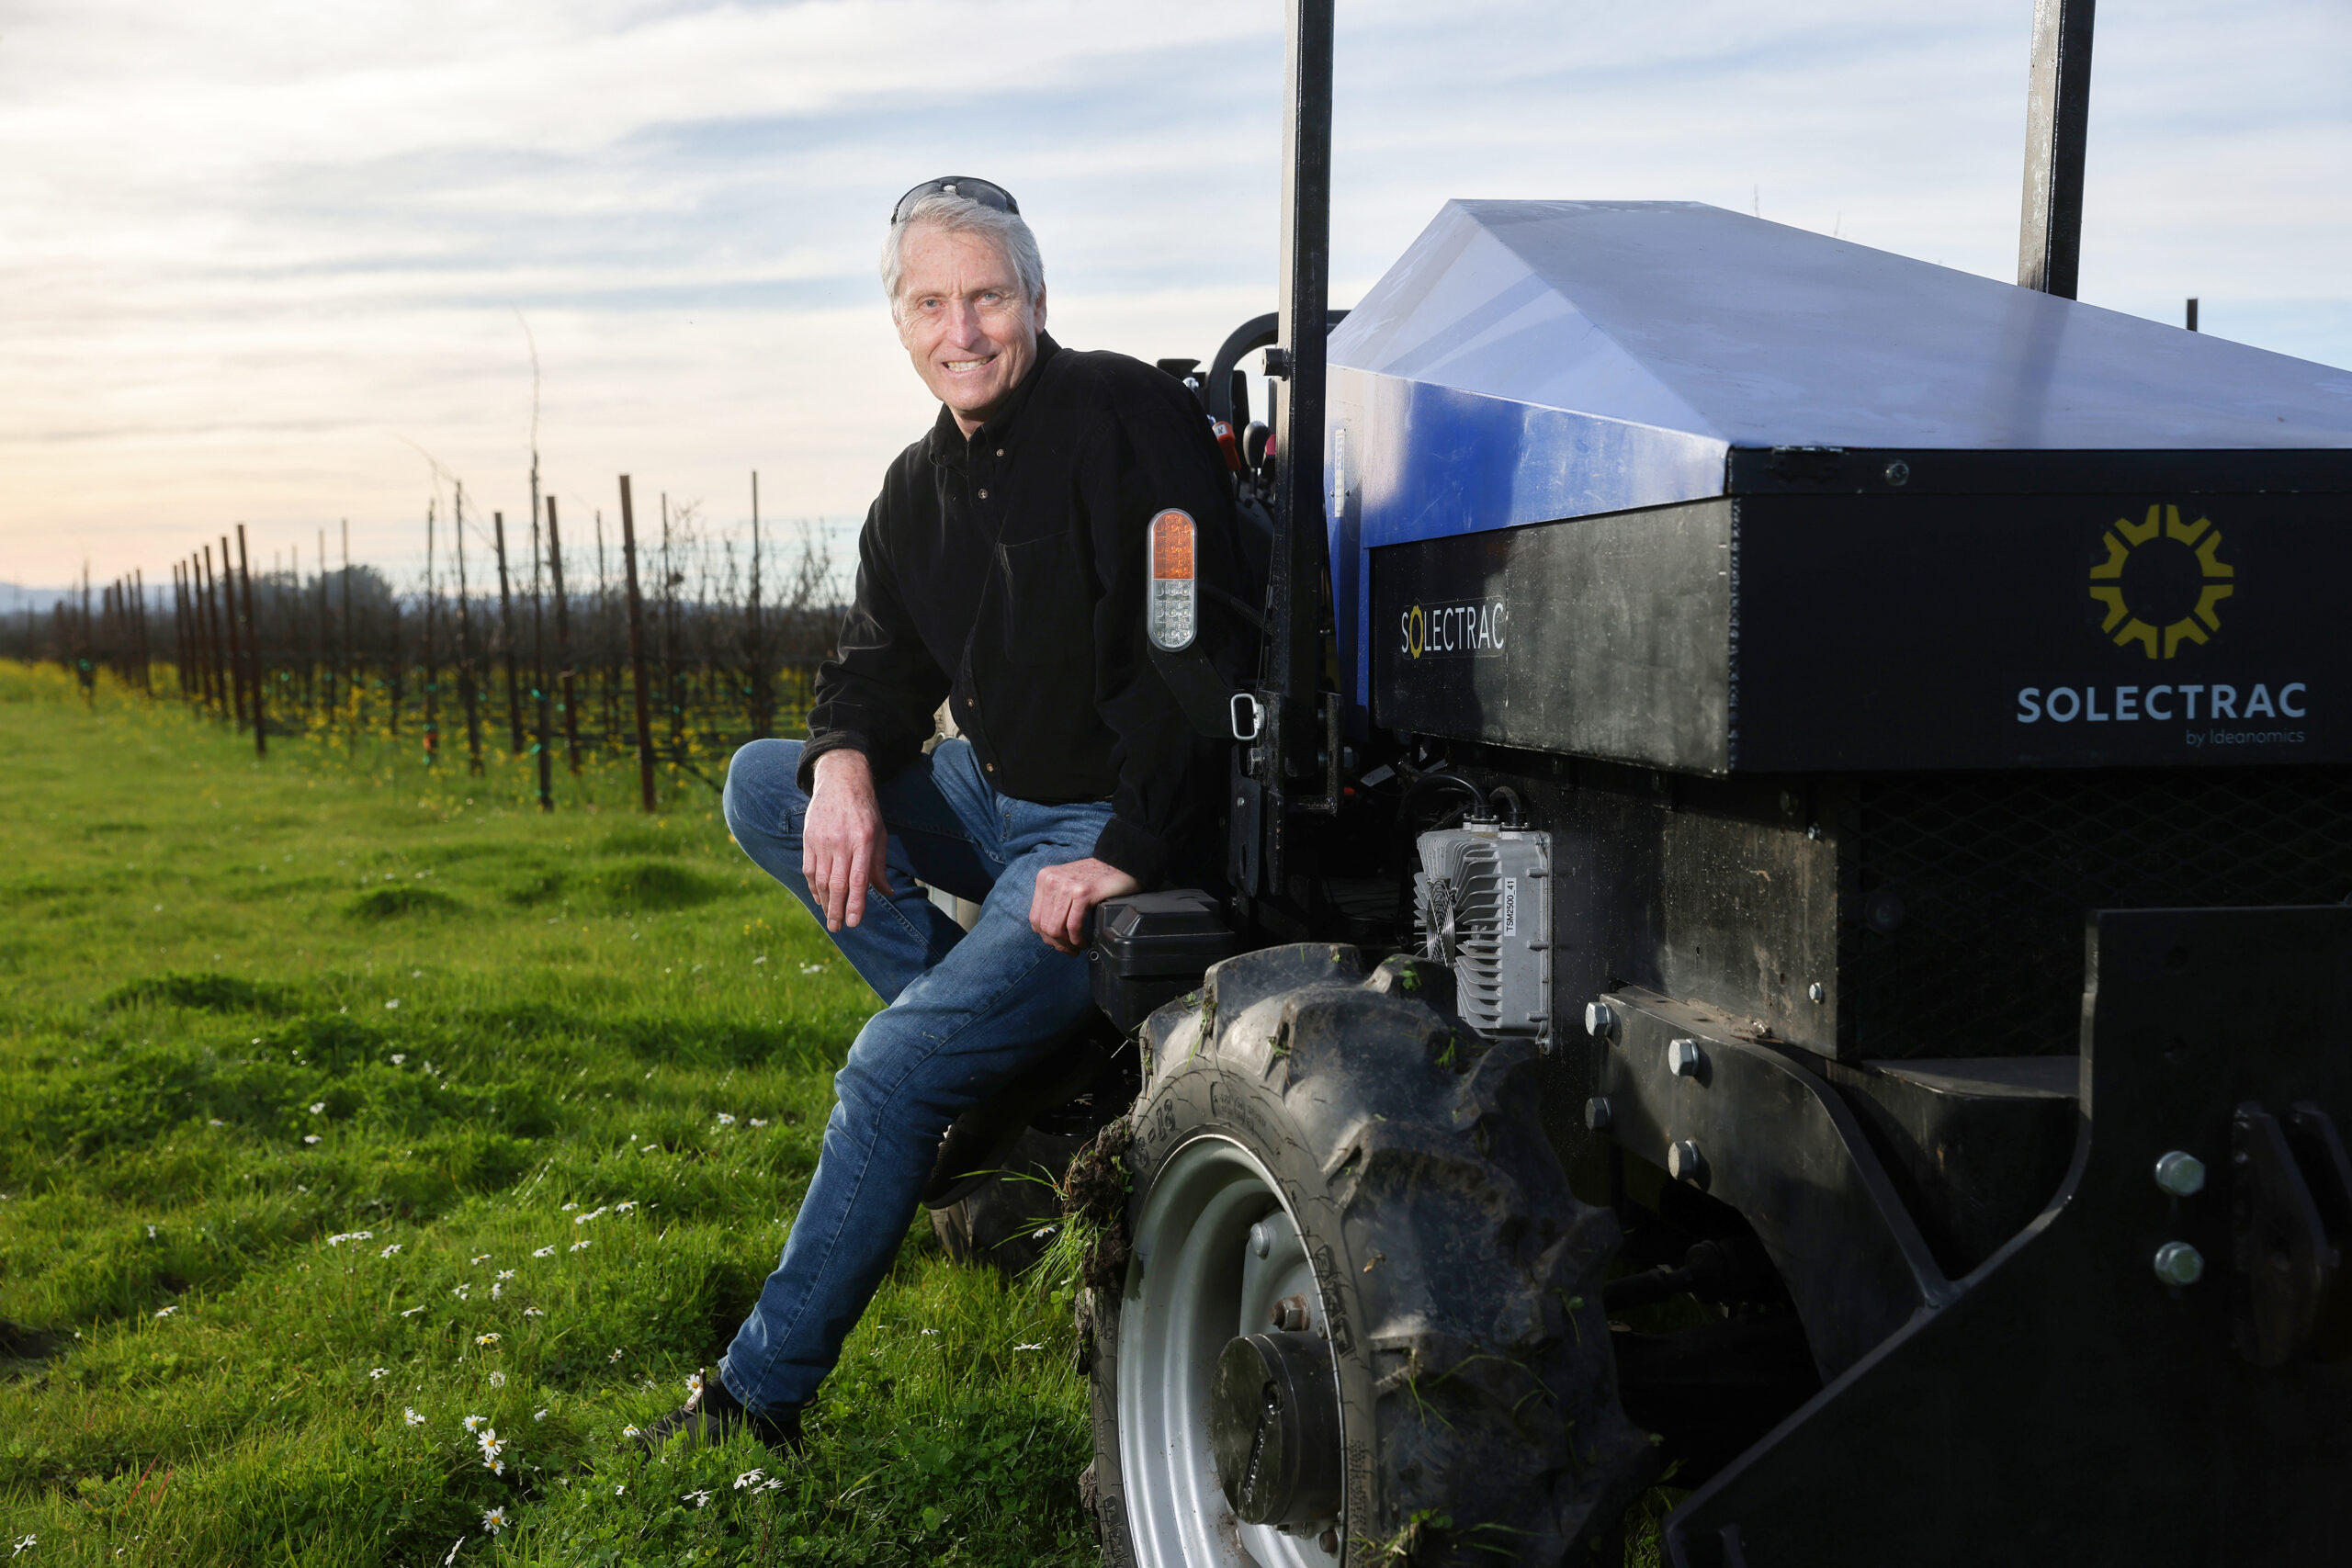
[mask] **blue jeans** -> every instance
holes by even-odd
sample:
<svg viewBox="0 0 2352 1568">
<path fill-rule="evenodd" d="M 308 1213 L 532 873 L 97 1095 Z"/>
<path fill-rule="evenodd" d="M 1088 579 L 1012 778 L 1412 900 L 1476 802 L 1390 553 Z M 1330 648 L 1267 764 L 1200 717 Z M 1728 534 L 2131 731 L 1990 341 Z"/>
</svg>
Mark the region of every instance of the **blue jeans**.
<svg viewBox="0 0 2352 1568">
<path fill-rule="evenodd" d="M 1044 807 L 998 794 L 986 780 L 965 740 L 946 739 L 926 757 L 877 783 L 893 895 L 884 901 L 868 890 L 862 923 L 830 934 L 844 957 L 888 1004 L 861 1030 L 840 1073 L 816 1170 L 775 1270 L 718 1368 L 725 1386 L 756 1414 L 809 1402 L 898 1252 L 947 1127 L 961 1113 L 1000 1089 L 1085 1022 L 1092 1005 L 1087 961 L 1049 949 L 1027 923 L 1035 881 L 1042 867 L 1087 858 L 1112 810 L 1109 802 Z M 767 739 L 745 745 L 730 762 L 723 806 L 734 839 L 756 863 L 815 913 L 801 867 L 801 834 L 808 799 L 795 782 L 803 743 Z M 915 878 L 982 906 L 974 929 L 967 934 L 914 886 Z"/>
</svg>

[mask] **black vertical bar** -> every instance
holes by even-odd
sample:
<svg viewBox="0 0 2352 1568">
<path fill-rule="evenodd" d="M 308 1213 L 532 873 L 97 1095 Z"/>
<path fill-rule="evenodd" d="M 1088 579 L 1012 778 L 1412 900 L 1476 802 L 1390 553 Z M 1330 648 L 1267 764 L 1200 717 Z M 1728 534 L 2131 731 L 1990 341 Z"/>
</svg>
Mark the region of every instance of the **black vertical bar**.
<svg viewBox="0 0 2352 1568">
<path fill-rule="evenodd" d="M 568 771 L 577 776 L 581 767 L 573 662 L 571 652 L 567 601 L 561 557 L 559 518 L 556 497 L 546 498 L 550 576 L 554 600 L 560 702 L 566 737 Z"/>
<path fill-rule="evenodd" d="M 623 551 L 627 573 L 627 600 L 628 647 L 634 675 L 636 739 L 643 809 L 650 815 L 657 809 L 642 618 L 642 601 L 638 570 L 633 523 L 633 505 L 629 477 L 624 474 L 619 479 L 623 531 Z"/>
<path fill-rule="evenodd" d="M 217 581 L 220 589 L 221 618 L 227 632 L 227 677 L 233 701 L 234 721 L 241 729 L 247 723 L 246 662 L 238 613 L 234 570 L 232 565 L 227 536 L 220 536 L 220 566 Z"/>
<path fill-rule="evenodd" d="M 177 616 L 179 621 L 179 643 L 183 657 L 182 685 L 184 696 L 195 696 L 201 671 L 201 660 L 198 651 L 198 633 L 195 623 L 192 586 L 192 566 L 186 560 L 175 563 Z"/>
<path fill-rule="evenodd" d="M 253 727 L 257 758 L 266 757 L 266 729 L 264 688 L 266 671 L 259 647 L 259 629 L 255 620 L 245 528 L 242 523 L 237 525 L 239 569 L 243 592 L 243 637 L 249 666 Z"/>
<path fill-rule="evenodd" d="M 536 705 L 536 731 L 535 743 L 540 809 L 551 812 L 550 705 L 545 649 L 540 566 L 539 524 L 535 509 L 531 530 L 533 557 L 530 592 L 534 653 L 533 694 Z"/>
<path fill-rule="evenodd" d="M 173 626 L 177 681 L 184 700 L 187 694 L 189 662 L 187 650 L 187 621 L 184 607 L 184 589 L 180 562 L 172 562 L 171 567 L 174 606 Z"/>
<path fill-rule="evenodd" d="M 345 700 L 351 713 L 352 737 L 356 741 L 359 709 L 357 676 L 354 660 L 354 630 L 351 604 L 351 575 L 348 537 L 348 518 L 342 520 L 342 608 L 341 668 Z"/>
<path fill-rule="evenodd" d="M 133 619 L 137 640 L 141 687 L 146 694 L 153 696 L 152 664 L 147 604 L 142 568 L 131 573 L 133 599 Z"/>
<path fill-rule="evenodd" d="M 199 589 L 202 603 L 200 608 L 206 629 L 209 698 L 217 716 L 226 722 L 232 717 L 232 700 L 229 687 L 228 668 L 210 544 L 201 547 Z"/>
<path fill-rule="evenodd" d="M 2018 269 L 2019 286 L 2074 299 L 2077 293 L 2095 0 L 2035 0 L 2029 92 L 2029 122 Z"/>
<path fill-rule="evenodd" d="M 1290 781 L 1318 777 L 1321 591 L 1328 545 L 1321 491 L 1328 324 L 1330 142 L 1334 0 L 1291 0 L 1286 61 L 1282 219 L 1280 329 L 1285 380 L 1276 408 L 1276 532 L 1270 573 L 1263 761 L 1257 777 L 1266 791 L 1261 888 L 1280 895 L 1287 882 L 1284 820 Z"/>
<path fill-rule="evenodd" d="M 464 536 L 462 485 L 456 488 L 454 502 L 456 550 L 459 581 L 458 604 L 459 693 L 466 720 L 469 772 L 480 775 L 483 771 L 476 650 L 470 626 L 469 586 L 468 579 Z"/>
<path fill-rule="evenodd" d="M 493 517 L 501 608 L 501 626 L 511 732 L 511 751 L 517 756 L 523 753 L 526 743 L 518 689 L 516 640 L 514 630 L 508 564 L 503 521 L 503 511 L 494 511 Z M 532 523 L 536 534 L 536 517 Z"/>
<path fill-rule="evenodd" d="M 2199 302 L 2197 297 L 2188 297 L 2186 301 L 2186 329 L 2192 333 L 2199 331 Z"/>
<path fill-rule="evenodd" d="M 768 660 L 761 644 L 761 524 L 757 471 L 751 472 L 752 525 L 752 554 L 747 615 L 747 643 L 749 728 L 752 739 L 769 736 L 773 723 L 769 684 Z"/>
<path fill-rule="evenodd" d="M 318 637 L 314 664 L 321 695 L 318 705 L 322 726 L 331 724 L 335 703 L 337 682 L 332 649 L 334 641 L 328 592 L 328 577 L 324 533 L 322 526 L 318 530 L 317 586 L 317 620 Z"/>
<path fill-rule="evenodd" d="M 435 565 L 436 513 L 434 505 L 428 504 L 424 617 L 422 655 L 422 726 L 428 765 L 438 765 L 440 736 L 438 727 L 439 699 L 436 636 L 438 614 Z"/>
</svg>

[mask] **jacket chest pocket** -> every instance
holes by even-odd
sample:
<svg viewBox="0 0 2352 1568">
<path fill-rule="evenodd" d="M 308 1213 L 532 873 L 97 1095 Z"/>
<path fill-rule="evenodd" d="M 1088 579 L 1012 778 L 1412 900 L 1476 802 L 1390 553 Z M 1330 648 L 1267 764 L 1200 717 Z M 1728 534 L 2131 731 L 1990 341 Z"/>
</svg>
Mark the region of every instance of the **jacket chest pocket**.
<svg viewBox="0 0 2352 1568">
<path fill-rule="evenodd" d="M 1056 535 L 998 547 L 998 565 L 1005 611 L 1002 631 L 1004 655 L 1010 664 L 1022 668 L 1092 662 L 1091 623 L 1093 598 L 1091 583 L 1073 540 L 1065 535 Z"/>
</svg>

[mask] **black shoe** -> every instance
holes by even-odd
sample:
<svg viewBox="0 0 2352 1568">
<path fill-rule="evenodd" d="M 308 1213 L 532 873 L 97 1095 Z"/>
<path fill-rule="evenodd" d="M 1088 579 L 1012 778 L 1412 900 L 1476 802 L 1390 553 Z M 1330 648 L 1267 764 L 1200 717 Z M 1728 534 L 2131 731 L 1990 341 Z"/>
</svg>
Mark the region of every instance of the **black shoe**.
<svg viewBox="0 0 2352 1568">
<path fill-rule="evenodd" d="M 692 1446 L 714 1445 L 746 1431 L 773 1450 L 797 1452 L 802 1442 L 800 1406 L 788 1406 L 767 1415 L 755 1415 L 740 1402 L 715 1373 L 706 1369 L 690 1380 L 688 1399 L 684 1406 L 634 1434 L 635 1440 L 650 1453 L 659 1453 L 673 1438 L 684 1433 Z"/>
</svg>

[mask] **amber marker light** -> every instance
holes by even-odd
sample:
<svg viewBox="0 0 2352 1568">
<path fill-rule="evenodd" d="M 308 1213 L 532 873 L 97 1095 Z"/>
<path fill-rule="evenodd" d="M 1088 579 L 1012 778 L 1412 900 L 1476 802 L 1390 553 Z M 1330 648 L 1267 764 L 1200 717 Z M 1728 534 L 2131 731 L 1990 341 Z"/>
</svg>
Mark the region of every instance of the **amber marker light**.
<svg viewBox="0 0 2352 1568">
<path fill-rule="evenodd" d="M 1197 628 L 1197 592 L 1194 571 L 1194 521 L 1186 512 L 1171 508 L 1157 513 L 1149 525 L 1148 547 L 1150 569 L 1147 627 L 1152 643 L 1163 651 L 1179 652 L 1193 645 Z"/>
</svg>

